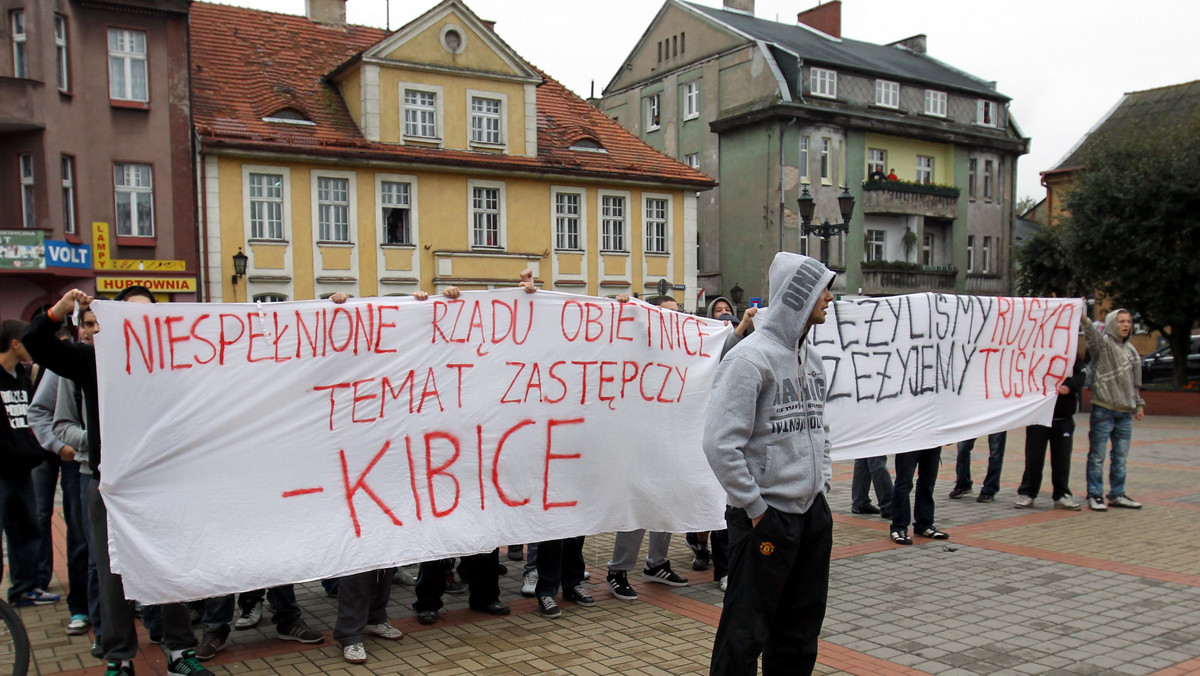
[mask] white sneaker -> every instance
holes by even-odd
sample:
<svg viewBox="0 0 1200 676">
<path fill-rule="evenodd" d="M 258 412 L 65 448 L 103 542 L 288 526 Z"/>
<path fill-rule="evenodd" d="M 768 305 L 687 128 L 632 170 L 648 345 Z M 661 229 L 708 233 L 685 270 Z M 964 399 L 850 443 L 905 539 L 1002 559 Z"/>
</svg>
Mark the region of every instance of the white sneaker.
<svg viewBox="0 0 1200 676">
<path fill-rule="evenodd" d="M 364 627 L 364 632 L 384 639 L 393 640 L 400 640 L 404 635 L 402 631 L 386 623 L 381 623 L 373 625 L 369 624 Z"/>
<path fill-rule="evenodd" d="M 346 662 L 354 664 L 362 664 L 366 662 L 367 658 L 363 643 L 357 643 L 343 646 L 343 655 Z"/>
<path fill-rule="evenodd" d="M 234 624 L 235 630 L 246 630 L 257 626 L 261 620 L 262 616 L 262 603 L 256 603 L 251 609 L 243 611 L 241 615 L 237 619 Z"/>
<path fill-rule="evenodd" d="M 1110 498 L 1108 502 L 1109 506 L 1128 509 L 1142 509 L 1142 504 L 1130 498 L 1126 494 L 1122 494 L 1115 497 Z"/>
<path fill-rule="evenodd" d="M 1103 498 L 1095 496 L 1088 496 L 1087 501 L 1089 508 L 1094 511 L 1107 511 L 1108 507 L 1104 502 Z"/>
<path fill-rule="evenodd" d="M 1054 508 L 1059 509 L 1073 511 L 1079 511 L 1081 508 L 1080 504 L 1069 495 L 1065 495 L 1054 501 Z"/>
<path fill-rule="evenodd" d="M 397 567 L 393 579 L 393 583 L 399 585 L 409 587 L 415 586 L 415 580 L 411 573 L 403 568 Z"/>
<path fill-rule="evenodd" d="M 719 587 L 722 592 L 727 591 L 728 581 L 728 576 L 722 576 L 719 581 Z"/>
<path fill-rule="evenodd" d="M 523 580 L 523 584 L 520 591 L 523 596 L 531 597 L 535 596 L 536 589 L 539 578 L 537 571 L 532 571 L 524 576 Z"/>
<path fill-rule="evenodd" d="M 1025 495 L 1018 495 L 1014 502 L 1014 507 L 1018 509 L 1025 509 L 1029 508 L 1033 505 L 1034 499 Z"/>
</svg>

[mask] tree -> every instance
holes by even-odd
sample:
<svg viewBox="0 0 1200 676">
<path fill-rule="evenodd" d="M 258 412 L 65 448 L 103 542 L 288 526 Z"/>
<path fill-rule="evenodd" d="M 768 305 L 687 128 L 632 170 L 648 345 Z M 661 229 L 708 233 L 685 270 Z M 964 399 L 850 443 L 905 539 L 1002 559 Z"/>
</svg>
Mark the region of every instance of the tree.
<svg viewBox="0 0 1200 676">
<path fill-rule="evenodd" d="M 1174 358 L 1174 385 L 1182 388 L 1186 383 L 1186 365 L 1191 331 L 1200 312 L 1200 116 L 1194 113 L 1181 121 L 1138 125 L 1126 122 L 1117 132 L 1091 138 L 1083 157 L 1083 169 L 1075 173 L 1072 188 L 1063 199 L 1070 216 L 1064 222 L 1063 238 L 1068 263 L 1083 288 L 1095 289 L 1112 299 L 1115 305 L 1139 314 L 1143 322 L 1166 335 Z"/>
<path fill-rule="evenodd" d="M 1067 256 L 1062 236 L 1058 228 L 1043 227 L 1016 250 L 1017 276 L 1017 289 L 1019 294 L 1026 296 L 1051 297 L 1077 297 L 1080 291 L 1073 282 L 1073 275 L 1068 263 Z"/>
<path fill-rule="evenodd" d="M 1040 200 L 1032 196 L 1027 195 L 1017 200 L 1014 211 L 1017 216 L 1022 216 L 1027 212 L 1038 204 Z"/>
</svg>

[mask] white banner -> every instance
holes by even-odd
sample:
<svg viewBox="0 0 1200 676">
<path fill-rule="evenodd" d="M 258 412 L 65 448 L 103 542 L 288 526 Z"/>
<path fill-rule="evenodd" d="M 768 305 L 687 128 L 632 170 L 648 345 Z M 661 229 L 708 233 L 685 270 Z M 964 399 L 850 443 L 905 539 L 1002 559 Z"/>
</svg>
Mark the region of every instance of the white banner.
<svg viewBox="0 0 1200 676">
<path fill-rule="evenodd" d="M 647 306 L 547 292 L 465 292 L 460 300 L 361 299 L 340 306 L 324 301 L 252 305 L 95 303 L 103 331 L 96 337 L 104 445 L 101 488 L 108 508 L 113 568 L 124 575 L 126 594 L 145 603 L 183 600 L 488 550 L 498 545 L 638 528 L 676 532 L 721 528 L 724 498 L 699 446 L 707 395 L 729 328 L 717 322 Z M 825 361 L 829 390 L 827 412 L 837 458 L 863 457 L 931 447 L 1025 425 L 1050 423 L 1057 385 L 1072 371 L 1082 306 L 1078 300 L 921 295 L 839 301 L 809 340 Z"/>
<path fill-rule="evenodd" d="M 824 359 L 829 387 L 826 411 L 833 439 L 834 459 L 868 457 L 938 446 L 1033 424 L 1050 425 L 1059 383 L 1072 374 L 1083 302 L 1078 299 L 1056 299 L 960 296 L 927 293 L 881 298 L 865 298 L 835 302 L 824 324 L 809 336 L 810 344 Z"/>
<path fill-rule="evenodd" d="M 126 596 L 148 603 L 182 600 L 490 550 L 499 545 L 638 528 L 692 532 L 722 527 L 724 496 L 699 447 L 706 398 L 728 329 L 719 322 L 649 306 L 546 292 L 513 291 L 464 293 L 459 301 L 384 298 L 253 305 L 96 303 L 102 331 L 96 338 L 104 447 L 100 486 L 108 509 L 113 568 L 124 575 Z"/>
</svg>

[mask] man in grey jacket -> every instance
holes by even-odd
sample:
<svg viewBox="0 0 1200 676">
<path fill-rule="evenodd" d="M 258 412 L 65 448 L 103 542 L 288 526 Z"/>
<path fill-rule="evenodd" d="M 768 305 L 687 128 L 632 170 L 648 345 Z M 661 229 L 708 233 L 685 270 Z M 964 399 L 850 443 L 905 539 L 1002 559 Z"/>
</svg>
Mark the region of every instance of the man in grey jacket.
<svg viewBox="0 0 1200 676">
<path fill-rule="evenodd" d="M 769 270 L 770 306 L 755 319 L 756 331 L 728 352 L 717 369 L 706 417 L 703 444 L 709 463 L 727 493 L 726 517 L 729 540 L 729 580 L 711 661 L 711 674 L 755 674 L 760 653 L 764 675 L 810 673 L 816 662 L 818 636 L 826 608 L 833 523 L 826 498 L 831 478 L 830 439 L 824 416 L 827 385 L 823 364 L 803 340 L 810 327 L 825 321 L 834 273 L 813 259 L 797 254 L 778 252 Z"/>
<path fill-rule="evenodd" d="M 1089 435 L 1090 445 L 1087 462 L 1088 506 L 1093 511 L 1105 511 L 1109 506 L 1139 510 L 1143 505 L 1125 495 L 1126 462 L 1132 436 L 1132 421 L 1143 419 L 1145 403 L 1140 395 L 1141 381 L 1141 365 L 1139 353 L 1129 342 L 1132 331 L 1132 316 L 1126 309 L 1115 309 L 1106 316 L 1103 334 L 1086 318 L 1081 322 L 1088 349 L 1093 359 L 1091 392 L 1092 400 Z M 1103 498 L 1103 465 L 1110 438 L 1112 445 L 1109 476 L 1108 505 Z"/>
</svg>

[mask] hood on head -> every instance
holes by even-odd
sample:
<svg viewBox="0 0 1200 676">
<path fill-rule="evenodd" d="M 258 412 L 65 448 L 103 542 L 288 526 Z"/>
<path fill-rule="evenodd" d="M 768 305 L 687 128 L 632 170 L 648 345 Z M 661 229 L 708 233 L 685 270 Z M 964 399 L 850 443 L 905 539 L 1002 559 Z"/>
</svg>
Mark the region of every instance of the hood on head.
<svg viewBox="0 0 1200 676">
<path fill-rule="evenodd" d="M 1129 313 L 1129 311 L 1123 308 L 1115 308 L 1106 315 L 1104 322 L 1104 333 L 1119 343 L 1127 341 L 1132 335 L 1132 329 L 1129 337 L 1121 338 L 1117 324 L 1118 315 L 1122 313 Z"/>
<path fill-rule="evenodd" d="M 707 306 L 706 316 L 710 318 L 715 318 L 713 314 L 714 308 L 717 303 L 724 300 L 732 308 L 734 308 L 736 314 L 736 308 L 733 302 L 722 296 L 718 296 L 711 301 Z"/>
<path fill-rule="evenodd" d="M 785 345 L 796 346 L 805 331 L 811 314 L 821 293 L 833 283 L 835 273 L 815 259 L 803 255 L 787 252 L 776 253 L 769 270 L 769 288 L 770 311 L 762 322 L 756 321 L 756 330 L 763 331 Z"/>
</svg>

